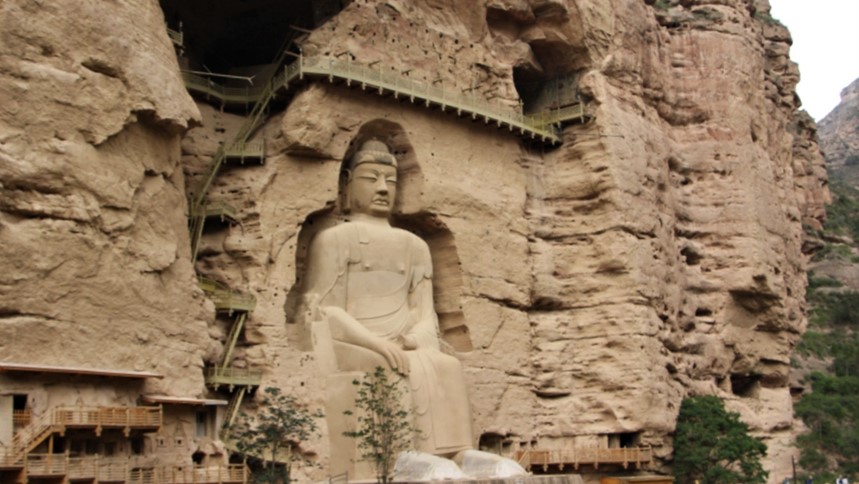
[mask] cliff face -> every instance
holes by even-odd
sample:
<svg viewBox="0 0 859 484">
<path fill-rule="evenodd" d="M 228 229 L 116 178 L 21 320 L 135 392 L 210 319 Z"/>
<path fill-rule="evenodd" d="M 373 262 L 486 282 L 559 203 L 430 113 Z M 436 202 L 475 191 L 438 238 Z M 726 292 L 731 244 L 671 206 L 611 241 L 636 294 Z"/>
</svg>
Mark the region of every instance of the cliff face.
<svg viewBox="0 0 859 484">
<path fill-rule="evenodd" d="M 212 309 L 196 286 L 189 256 L 179 144 L 181 132 L 199 120 L 199 111 L 184 89 L 173 49 L 164 30 L 161 10 L 152 2 L 132 2 L 108 13 L 101 1 L 82 2 L 5 2 L 0 6 L 3 52 L 0 56 L 0 225 L 0 352 L 4 361 L 154 371 L 168 376 L 170 381 L 152 383 L 149 392 L 168 392 L 170 387 L 202 387 L 201 356 L 211 349 L 206 335 Z"/>
<path fill-rule="evenodd" d="M 319 404 L 324 393 L 302 329 L 299 301 L 306 243 L 336 199 L 338 166 L 350 140 L 363 129 L 388 133 L 401 156 L 402 186 L 396 221 L 427 239 L 434 257 L 436 304 L 445 338 L 457 351 L 466 369 L 478 438 L 486 445 L 533 442 L 542 447 L 595 446 L 621 436 L 628 443 L 654 446 L 667 464 L 678 406 L 685 394 L 721 395 L 770 446 L 767 467 L 780 477 L 789 463 L 793 424 L 787 377 L 790 352 L 804 328 L 805 258 L 801 252 L 803 223 L 819 227 L 828 193 L 813 121 L 799 111 L 794 89 L 799 74 L 788 58 L 789 32 L 769 17 L 767 1 L 490 0 L 479 6 L 450 0 L 352 2 L 302 41 L 303 55 L 340 56 L 504 105 L 517 107 L 524 84 L 574 73 L 592 121 L 565 129 L 559 149 L 525 145 L 511 134 L 402 101 L 323 83 L 309 84 L 255 135 L 267 142 L 265 165 L 227 168 L 216 179 L 209 196 L 237 205 L 241 224 L 205 234 L 196 270 L 258 297 L 235 364 L 264 369 L 264 381 Z M 203 395 L 201 364 L 216 361 L 225 331 L 195 285 L 189 257 L 182 168 L 193 182 L 218 146 L 236 131 L 244 118 L 193 102 L 184 91 L 158 6 L 149 1 L 123 6 L 105 23 L 103 4 L 90 2 L 73 17 L 59 16 L 60 9 L 21 1 L 1 6 L 5 52 L 0 58 L 2 105 L 0 235 L 6 255 L 0 306 L 3 353 L 8 359 L 156 369 L 168 376 L 163 385 L 177 395 Z M 76 347 L 75 353 L 30 355 L 45 345 Z M 107 352 L 97 338 L 104 333 L 117 341 Z M 313 450 L 327 456 L 324 435 Z M 200 117 L 203 125 L 180 135 Z"/>
</svg>

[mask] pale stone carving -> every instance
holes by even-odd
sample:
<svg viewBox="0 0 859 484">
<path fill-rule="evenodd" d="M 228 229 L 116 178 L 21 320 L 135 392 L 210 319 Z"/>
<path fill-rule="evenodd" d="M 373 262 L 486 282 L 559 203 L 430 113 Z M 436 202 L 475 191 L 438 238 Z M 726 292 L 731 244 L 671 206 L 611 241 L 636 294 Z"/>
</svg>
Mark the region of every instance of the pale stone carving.
<svg viewBox="0 0 859 484">
<path fill-rule="evenodd" d="M 408 407 L 420 432 L 413 445 L 418 451 L 448 457 L 473 446 L 470 411 L 460 362 L 454 357 L 441 352 L 432 288 L 432 262 L 427 244 L 414 234 L 391 226 L 388 219 L 395 199 L 397 182 L 397 162 L 384 143 L 370 139 L 344 165 L 341 175 L 341 210 L 346 217 L 345 222 L 319 232 L 311 242 L 307 274 L 308 300 L 315 353 L 328 379 L 327 411 L 332 450 L 332 467 L 355 458 L 354 449 L 342 448 L 351 445 L 340 437 L 350 424 L 341 413 L 354 404 L 352 384 L 356 372 L 363 373 L 380 366 L 391 369 L 407 378 Z"/>
</svg>

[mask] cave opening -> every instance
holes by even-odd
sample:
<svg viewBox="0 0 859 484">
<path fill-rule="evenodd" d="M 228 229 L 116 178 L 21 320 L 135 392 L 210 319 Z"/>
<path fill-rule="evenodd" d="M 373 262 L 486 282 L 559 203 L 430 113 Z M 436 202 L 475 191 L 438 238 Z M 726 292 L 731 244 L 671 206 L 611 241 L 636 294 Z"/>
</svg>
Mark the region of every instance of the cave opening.
<svg viewBox="0 0 859 484">
<path fill-rule="evenodd" d="M 562 109 L 580 102 L 578 91 L 578 83 L 579 73 L 573 72 L 553 77 L 549 77 L 531 65 L 520 65 L 513 68 L 513 79 L 515 87 L 523 105 L 523 113 L 530 114 L 546 111 Z"/>
<path fill-rule="evenodd" d="M 733 394 L 741 397 L 748 398 L 756 396 L 760 381 L 760 376 L 752 374 L 750 375 L 745 375 L 733 374 L 730 376 L 731 390 Z"/>
<path fill-rule="evenodd" d="M 270 63 L 276 58 L 284 46 L 293 26 L 305 30 L 313 30 L 341 10 L 349 0 L 250 0 L 215 2 L 204 0 L 159 0 L 168 28 L 182 33 L 187 68 L 226 74 L 247 72 L 247 66 L 258 66 Z"/>
</svg>

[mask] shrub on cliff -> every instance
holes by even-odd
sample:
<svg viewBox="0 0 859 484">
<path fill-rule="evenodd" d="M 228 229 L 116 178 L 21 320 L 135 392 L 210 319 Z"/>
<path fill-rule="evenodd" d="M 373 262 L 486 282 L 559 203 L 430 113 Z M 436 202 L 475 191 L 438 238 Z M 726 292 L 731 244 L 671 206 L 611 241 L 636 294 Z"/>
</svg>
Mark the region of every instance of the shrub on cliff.
<svg viewBox="0 0 859 484">
<path fill-rule="evenodd" d="M 373 463 L 376 471 L 377 482 L 383 484 L 389 483 L 398 452 L 409 449 L 412 443 L 412 437 L 416 430 L 412 426 L 410 413 L 402 407 L 403 391 L 400 378 L 392 374 L 389 378 L 389 372 L 380 366 L 372 373 L 368 373 L 362 381 L 356 380 L 352 383 L 358 387 L 358 394 L 355 402 L 356 410 L 357 430 L 343 433 L 344 435 L 356 439 L 363 458 Z M 353 411 L 345 411 L 345 415 L 353 415 Z"/>
<path fill-rule="evenodd" d="M 684 399 L 681 405 L 677 423 L 674 446 L 675 450 L 674 469 L 678 484 L 692 483 L 696 481 L 709 484 L 765 484 L 768 473 L 763 468 L 760 461 L 766 454 L 766 445 L 749 435 L 747 425 L 740 421 L 737 413 L 726 411 L 722 401 L 714 396 L 698 396 Z"/>
<path fill-rule="evenodd" d="M 811 375 L 813 391 L 802 398 L 795 408 L 796 415 L 801 417 L 810 431 L 797 439 L 802 452 L 800 463 L 803 468 L 818 475 L 833 476 L 838 472 L 854 476 L 859 474 L 859 394 L 859 367 L 855 366 L 858 358 L 854 348 L 854 353 L 835 358 L 833 364 L 835 376 L 816 373 Z"/>
<path fill-rule="evenodd" d="M 302 459 L 298 446 L 315 434 L 317 428 L 315 420 L 324 416 L 318 411 L 313 412 L 299 403 L 294 397 L 282 394 L 279 388 L 270 387 L 265 389 L 265 394 L 260 411 L 255 418 L 242 412 L 239 423 L 231 429 L 230 435 L 235 441 L 238 451 L 247 458 L 262 463 L 263 469 L 253 474 L 253 482 L 289 484 L 292 480 L 292 467 L 295 462 Z"/>
</svg>

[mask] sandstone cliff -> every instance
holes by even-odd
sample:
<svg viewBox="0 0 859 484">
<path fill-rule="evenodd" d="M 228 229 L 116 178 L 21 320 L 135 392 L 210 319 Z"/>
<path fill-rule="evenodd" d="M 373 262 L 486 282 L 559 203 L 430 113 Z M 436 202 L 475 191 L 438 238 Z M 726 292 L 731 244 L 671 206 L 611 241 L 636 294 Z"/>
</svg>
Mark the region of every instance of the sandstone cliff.
<svg viewBox="0 0 859 484">
<path fill-rule="evenodd" d="M 183 131 L 200 120 L 199 112 L 184 88 L 158 5 L 147 1 L 132 2 L 108 13 L 101 1 L 82 2 L 4 2 L 0 9 L 0 34 L 4 48 L 0 58 L 0 160 L 0 274 L 0 351 L 3 361 L 153 371 L 169 377 L 148 389 L 156 393 L 202 394 L 202 356 L 215 349 L 207 339 L 207 322 L 212 319 L 211 308 L 196 285 L 189 257 L 179 140 Z"/>
<path fill-rule="evenodd" d="M 335 203 L 339 164 L 350 140 L 362 130 L 385 132 L 401 158 L 404 174 L 396 222 L 427 238 L 436 264 L 436 303 L 444 335 L 465 364 L 479 441 L 494 449 L 532 443 L 544 447 L 595 446 L 619 437 L 629 444 L 655 446 L 663 471 L 670 465 L 671 434 L 681 398 L 706 392 L 724 397 L 769 445 L 768 467 L 776 478 L 787 472 L 794 429 L 787 377 L 790 352 L 805 327 L 805 264 L 802 225 L 819 226 L 828 192 L 813 121 L 798 110 L 796 66 L 789 60 L 790 33 L 769 16 L 767 1 L 493 0 L 478 4 L 448 0 L 351 2 L 301 42 L 304 55 L 340 56 L 514 107 L 528 84 L 574 74 L 592 122 L 566 128 L 556 150 L 523 143 L 509 133 L 406 102 L 325 83 L 308 84 L 255 135 L 266 142 L 266 164 L 230 167 L 220 172 L 209 194 L 239 207 L 239 224 L 205 233 L 196 271 L 258 297 L 235 364 L 264 369 L 264 386 L 275 385 L 317 404 L 323 393 L 301 323 L 301 279 L 307 240 Z M 195 284 L 189 257 L 184 197 L 219 145 L 236 131 L 244 118 L 201 103 L 196 108 L 184 89 L 157 4 L 147 0 L 116 8 L 86 1 L 73 17 L 59 15 L 63 8 L 20 1 L 2 5 L 4 53 L 0 57 L 2 103 L 0 237 L 4 247 L 0 337 L 4 359 L 155 369 L 167 376 L 160 391 L 202 396 L 202 364 L 217 362 L 226 329 Z M 307 451 L 327 456 L 325 435 Z M 61 346 L 75 351 L 33 351 Z"/>
</svg>

